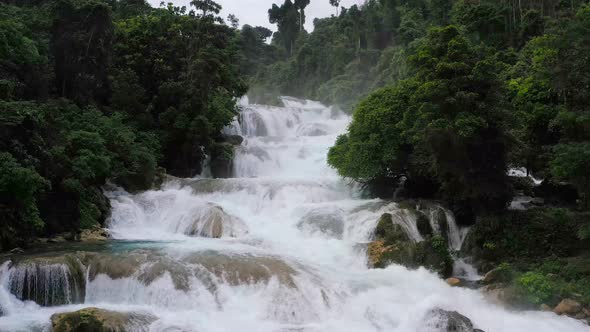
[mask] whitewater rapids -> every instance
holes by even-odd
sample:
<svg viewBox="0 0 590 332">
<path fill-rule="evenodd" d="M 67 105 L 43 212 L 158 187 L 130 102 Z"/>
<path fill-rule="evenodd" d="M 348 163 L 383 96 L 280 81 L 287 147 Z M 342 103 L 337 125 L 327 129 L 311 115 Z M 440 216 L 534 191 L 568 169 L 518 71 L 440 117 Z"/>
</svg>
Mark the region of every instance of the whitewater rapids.
<svg viewBox="0 0 590 332">
<path fill-rule="evenodd" d="M 109 193 L 113 209 L 108 228 L 115 240 L 112 246 L 81 263 L 86 270 L 83 285 L 83 300 L 78 301 L 68 292 L 52 296 L 63 304 L 43 306 L 15 295 L 15 285 L 25 284 L 31 265 L 19 268 L 4 262 L 0 272 L 0 332 L 50 331 L 50 317 L 53 313 L 71 311 L 93 306 L 117 311 L 149 313 L 157 318 L 153 323 L 131 329 L 137 331 L 232 332 L 236 331 L 267 332 L 287 331 L 390 332 L 439 331 L 427 315 L 435 308 L 458 312 L 471 319 L 475 327 L 487 332 L 520 331 L 550 332 L 559 331 L 589 331 L 588 327 L 578 321 L 546 312 L 513 312 L 493 303 L 477 290 L 450 287 L 436 275 L 424 269 L 410 270 L 396 265 L 383 269 L 367 269 L 366 247 L 381 214 L 389 212 L 413 240 L 422 241 L 414 220 L 394 203 L 362 198 L 359 188 L 344 181 L 326 163 L 327 150 L 346 129 L 350 119 L 348 115 L 315 102 L 283 98 L 284 108 L 243 103 L 239 117 L 225 129 L 225 134 L 244 136 L 244 141 L 235 151 L 232 179 L 199 178 L 171 180 L 160 190 L 131 195 L 121 191 Z M 73 279 L 62 264 L 52 264 L 44 274 L 49 282 L 69 290 Z M 459 249 L 465 233 L 449 217 L 449 247 Z M 128 271 L 113 270 L 123 262 L 133 266 Z"/>
</svg>

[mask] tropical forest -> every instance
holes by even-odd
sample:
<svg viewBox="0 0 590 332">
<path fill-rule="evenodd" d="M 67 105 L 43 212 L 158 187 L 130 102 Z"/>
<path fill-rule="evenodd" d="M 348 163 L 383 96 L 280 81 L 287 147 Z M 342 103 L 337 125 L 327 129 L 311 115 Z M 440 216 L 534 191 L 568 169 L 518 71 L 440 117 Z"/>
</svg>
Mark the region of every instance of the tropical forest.
<svg viewBox="0 0 590 332">
<path fill-rule="evenodd" d="M 322 331 L 361 332 L 590 332 L 590 1 L 584 0 L 191 0 L 0 0 L 0 332 L 318 332 Z"/>
</svg>

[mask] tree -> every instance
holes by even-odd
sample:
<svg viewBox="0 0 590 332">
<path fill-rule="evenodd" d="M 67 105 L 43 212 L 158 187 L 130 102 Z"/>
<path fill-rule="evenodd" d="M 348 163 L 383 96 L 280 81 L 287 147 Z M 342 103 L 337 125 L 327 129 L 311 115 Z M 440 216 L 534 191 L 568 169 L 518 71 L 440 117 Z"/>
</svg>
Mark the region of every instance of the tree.
<svg viewBox="0 0 590 332">
<path fill-rule="evenodd" d="M 328 161 L 340 174 L 370 184 L 378 181 L 386 185 L 403 176 L 408 178 L 408 183 L 424 183 L 423 179 L 432 184 L 437 195 L 456 208 L 467 209 L 473 213 L 503 209 L 510 198 L 511 193 L 506 172 L 507 137 L 504 133 L 502 99 L 502 84 L 497 75 L 497 69 L 503 66 L 490 54 L 475 47 L 453 26 L 431 29 L 408 60 L 416 73 L 412 78 L 399 82 L 392 87 L 373 93 L 356 108 L 348 134 L 339 138 L 329 154 Z M 433 189 L 427 188 L 418 188 L 423 194 Z M 416 192 L 417 188 L 408 188 Z"/>
<path fill-rule="evenodd" d="M 239 26 L 239 19 L 233 14 L 229 14 L 227 18 L 228 22 L 229 22 L 231 27 L 235 29 L 237 29 Z"/>
<path fill-rule="evenodd" d="M 300 21 L 302 18 L 298 11 L 298 10 L 291 0 L 286 0 L 280 7 L 275 4 L 268 10 L 269 20 L 270 24 L 277 24 L 278 28 L 278 32 L 274 34 L 282 43 L 289 56 L 293 55 L 293 46 L 302 25 Z"/>
<path fill-rule="evenodd" d="M 202 11 L 202 17 L 204 17 L 213 16 L 209 13 L 212 13 L 216 15 L 219 14 L 222 8 L 221 5 L 220 5 L 212 0 L 193 0 L 189 3 L 193 6 L 198 10 Z"/>
<path fill-rule="evenodd" d="M 105 104 L 109 97 L 110 91 L 107 68 L 109 67 L 113 34 L 112 15 L 110 7 L 101 1 L 78 2 L 74 0 L 59 0 L 55 6 L 55 18 L 52 29 L 51 46 L 52 53 L 55 60 L 56 86 L 60 96 L 72 99 L 80 104 L 84 104 L 94 100 Z"/>
<path fill-rule="evenodd" d="M 311 0 L 296 0 L 294 1 L 294 5 L 299 11 L 299 23 L 300 33 L 304 30 L 303 26 L 305 22 L 305 8 L 309 5 L 310 1 Z"/>
<path fill-rule="evenodd" d="M 329 0 L 330 5 L 336 8 L 336 16 L 338 16 L 338 9 L 340 4 L 340 0 Z"/>
</svg>

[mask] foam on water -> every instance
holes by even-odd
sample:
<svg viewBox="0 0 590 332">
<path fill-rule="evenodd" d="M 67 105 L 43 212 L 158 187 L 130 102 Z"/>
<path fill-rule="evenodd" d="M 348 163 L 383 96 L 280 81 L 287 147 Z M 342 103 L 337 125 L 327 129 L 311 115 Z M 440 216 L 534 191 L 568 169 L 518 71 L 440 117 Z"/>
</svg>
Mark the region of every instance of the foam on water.
<svg viewBox="0 0 590 332">
<path fill-rule="evenodd" d="M 359 190 L 340 178 L 326 163 L 326 154 L 338 135 L 346 130 L 351 117 L 315 102 L 284 98 L 285 108 L 250 105 L 243 99 L 241 116 L 225 129 L 225 133 L 245 136 L 244 143 L 236 150 L 232 179 L 182 179 L 168 183 L 163 189 L 133 195 L 121 191 L 111 193 L 112 212 L 110 230 L 115 239 L 153 241 L 149 248 L 115 253 L 101 253 L 93 259 L 87 259 L 86 303 L 56 307 L 42 307 L 34 303 L 19 301 L 7 287 L 10 267 L 5 263 L 0 271 L 0 306 L 5 313 L 0 319 L 0 331 L 48 331 L 50 314 L 93 306 L 114 310 L 147 312 L 159 318 L 145 331 L 249 331 L 256 332 L 297 331 L 404 331 L 435 331 L 427 316 L 433 308 L 455 310 L 470 318 L 476 327 L 489 332 L 514 331 L 586 331 L 588 327 L 578 321 L 544 312 L 513 312 L 491 303 L 478 291 L 451 287 L 426 269 L 410 270 L 396 265 L 383 269 L 367 269 L 365 248 L 382 213 L 391 213 L 394 219 L 416 241 L 423 240 L 417 228 L 415 215 L 392 202 L 362 199 Z M 221 238 L 212 238 L 205 233 L 186 231 L 203 222 L 212 207 L 222 225 L 238 220 L 243 227 L 240 232 L 218 233 Z M 466 230 L 458 228 L 451 214 L 446 212 L 446 225 L 432 224 L 435 229 L 447 228 L 450 247 L 460 249 Z M 477 275 L 465 264 L 460 266 L 471 278 Z"/>
</svg>

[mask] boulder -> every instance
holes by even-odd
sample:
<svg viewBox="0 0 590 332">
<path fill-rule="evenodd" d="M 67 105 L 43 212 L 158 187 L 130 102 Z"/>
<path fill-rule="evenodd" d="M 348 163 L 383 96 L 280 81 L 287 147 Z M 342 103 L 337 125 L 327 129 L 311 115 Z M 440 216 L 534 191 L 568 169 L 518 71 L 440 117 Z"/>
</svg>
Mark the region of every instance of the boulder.
<svg viewBox="0 0 590 332">
<path fill-rule="evenodd" d="M 242 136 L 238 135 L 223 135 L 222 137 L 223 141 L 232 145 L 237 146 L 241 145 L 244 139 Z"/>
<path fill-rule="evenodd" d="M 542 311 L 552 311 L 552 309 L 549 305 L 545 304 L 541 304 L 539 309 Z"/>
<path fill-rule="evenodd" d="M 498 304 L 519 310 L 524 309 L 529 309 L 534 310 L 535 308 L 531 306 L 528 300 L 524 298 L 522 292 L 521 292 L 513 286 L 502 284 L 491 284 L 481 288 L 486 295 L 492 300 Z"/>
<path fill-rule="evenodd" d="M 574 300 L 570 299 L 564 299 L 554 308 L 553 312 L 554 312 L 559 315 L 563 315 L 574 316 L 582 311 L 583 307 L 580 303 Z"/>
<path fill-rule="evenodd" d="M 392 215 L 388 213 L 384 213 L 380 218 L 377 224 L 375 231 L 375 239 L 379 240 L 383 240 L 388 243 L 403 242 L 411 241 L 409 237 L 400 225 L 393 223 Z"/>
<path fill-rule="evenodd" d="M 317 123 L 304 123 L 306 124 L 301 124 L 297 129 L 296 135 L 300 136 L 324 136 L 328 134 L 329 128 L 329 127 L 323 124 Z"/>
<path fill-rule="evenodd" d="M 82 231 L 79 236 L 79 240 L 82 242 L 100 242 L 108 240 L 108 231 L 105 229 L 97 226 L 91 228 L 82 230 Z"/>
<path fill-rule="evenodd" d="M 73 312 L 61 313 L 55 314 L 51 316 L 52 328 L 52 332 L 116 332 L 135 331 L 141 329 L 146 329 L 156 318 L 152 315 L 136 313 L 128 313 L 118 312 L 96 308 L 86 308 Z"/>
<path fill-rule="evenodd" d="M 452 277 L 447 279 L 446 278 L 446 283 L 452 287 L 456 287 L 461 285 L 462 281 L 461 280 L 457 278 Z"/>
<path fill-rule="evenodd" d="M 434 327 L 436 330 L 445 332 L 471 332 L 482 331 L 474 328 L 472 323 L 470 319 L 459 313 L 455 311 L 448 311 L 437 308 L 432 310 L 427 314 L 426 320 L 428 327 Z"/>
<path fill-rule="evenodd" d="M 321 233 L 331 238 L 342 239 L 344 231 L 344 215 L 342 210 L 337 208 L 319 208 L 310 211 L 302 217 L 300 221 L 297 225 L 298 228 L 309 233 Z"/>
<path fill-rule="evenodd" d="M 192 222 L 184 231 L 185 235 L 213 238 L 220 238 L 225 236 L 230 237 L 237 237 L 247 233 L 247 227 L 241 219 L 228 214 L 219 206 L 212 204 L 207 204 L 199 209 L 193 218 Z"/>
<path fill-rule="evenodd" d="M 481 283 L 485 285 L 489 285 L 494 283 L 498 283 L 509 282 L 512 278 L 512 271 L 505 265 L 501 265 L 486 273 L 481 282 Z"/>
<path fill-rule="evenodd" d="M 420 234 L 424 237 L 430 236 L 433 235 L 433 230 L 429 220 L 427 216 L 420 212 L 418 212 L 417 222 L 416 220 L 418 230 Z"/>
<path fill-rule="evenodd" d="M 453 262 L 447 247 L 446 241 L 440 236 L 428 236 L 424 241 L 418 242 L 412 241 L 400 225 L 393 223 L 391 214 L 382 214 L 375 231 L 375 241 L 369 244 L 368 249 L 369 263 L 371 267 L 382 268 L 392 264 L 399 264 L 411 268 L 425 267 L 436 272 L 442 277 L 448 277 L 452 274 Z"/>
</svg>

